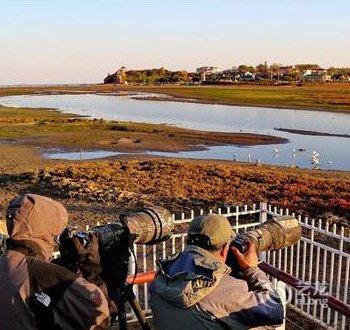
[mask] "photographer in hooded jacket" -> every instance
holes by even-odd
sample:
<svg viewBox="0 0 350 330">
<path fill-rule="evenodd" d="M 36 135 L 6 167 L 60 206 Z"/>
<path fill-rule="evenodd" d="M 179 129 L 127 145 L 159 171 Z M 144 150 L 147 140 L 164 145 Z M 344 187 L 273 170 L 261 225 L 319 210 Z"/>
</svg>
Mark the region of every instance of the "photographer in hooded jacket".
<svg viewBox="0 0 350 330">
<path fill-rule="evenodd" d="M 9 237 L 6 241 L 6 248 L 0 257 L 0 330 L 27 329 L 106 329 L 110 326 L 108 302 L 105 293 L 105 286 L 99 276 L 101 272 L 97 238 L 91 233 L 90 245 L 84 246 L 77 240 L 70 240 L 71 264 L 75 266 L 70 270 L 51 261 L 54 250 L 55 240 L 67 225 L 68 217 L 66 209 L 59 203 L 49 198 L 33 194 L 25 194 L 14 199 L 10 204 L 7 211 L 6 222 Z M 68 233 L 66 229 L 61 237 L 63 241 Z"/>
</svg>

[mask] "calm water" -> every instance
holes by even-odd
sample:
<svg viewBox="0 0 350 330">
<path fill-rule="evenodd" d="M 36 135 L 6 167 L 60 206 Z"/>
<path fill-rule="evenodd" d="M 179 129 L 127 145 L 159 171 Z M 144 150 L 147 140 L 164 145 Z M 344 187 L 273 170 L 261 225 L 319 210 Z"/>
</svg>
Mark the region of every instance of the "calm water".
<svg viewBox="0 0 350 330">
<path fill-rule="evenodd" d="M 320 168 L 350 170 L 350 138 L 310 136 L 275 131 L 274 128 L 284 128 L 342 134 L 350 134 L 350 115 L 344 114 L 311 111 L 289 110 L 235 106 L 213 105 L 189 103 L 182 103 L 169 101 L 161 102 L 133 99 L 129 96 L 83 94 L 81 95 L 49 95 L 15 96 L 0 98 L 0 105 L 15 106 L 56 108 L 66 112 L 113 120 L 122 120 L 153 123 L 165 123 L 187 128 L 212 131 L 257 133 L 281 136 L 291 140 L 288 144 L 246 147 L 234 146 L 224 146 L 212 147 L 208 150 L 202 151 L 171 153 L 147 152 L 151 154 L 179 157 L 207 159 L 235 159 L 245 161 L 249 159 L 253 162 L 258 160 L 262 163 L 282 165 L 295 165 L 309 168 L 314 166 L 311 162 L 312 151 L 317 151 Z M 293 149 L 306 149 L 301 152 L 293 152 Z"/>
<path fill-rule="evenodd" d="M 98 150 L 92 151 L 70 152 L 65 152 L 57 150 L 51 150 L 53 151 L 43 153 L 43 157 L 47 159 L 54 159 L 61 160 L 65 159 L 72 160 L 88 160 L 108 157 L 121 155 L 125 153 L 123 153 L 112 151 Z"/>
</svg>

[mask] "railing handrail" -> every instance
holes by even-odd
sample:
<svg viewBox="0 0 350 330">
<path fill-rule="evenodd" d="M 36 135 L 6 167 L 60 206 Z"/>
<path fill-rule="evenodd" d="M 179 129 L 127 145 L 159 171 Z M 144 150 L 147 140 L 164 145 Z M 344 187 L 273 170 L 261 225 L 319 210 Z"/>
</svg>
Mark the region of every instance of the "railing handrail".
<svg viewBox="0 0 350 330">
<path fill-rule="evenodd" d="M 302 282 L 297 278 L 265 262 L 261 262 L 259 265 L 259 268 L 277 280 L 281 281 L 297 290 L 303 290 L 304 293 L 309 293 L 313 298 L 327 299 L 327 303 L 329 307 L 343 315 L 350 318 L 350 305 L 346 304 L 335 297 L 331 295 L 324 295 L 320 294 L 316 288 L 308 283 Z M 307 287 L 304 285 L 307 284 Z"/>
</svg>

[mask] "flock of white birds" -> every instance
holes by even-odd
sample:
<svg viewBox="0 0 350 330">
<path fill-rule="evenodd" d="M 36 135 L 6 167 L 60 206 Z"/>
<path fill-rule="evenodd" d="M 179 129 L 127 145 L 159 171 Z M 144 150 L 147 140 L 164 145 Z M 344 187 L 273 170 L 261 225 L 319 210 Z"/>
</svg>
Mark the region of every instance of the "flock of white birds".
<svg viewBox="0 0 350 330">
<path fill-rule="evenodd" d="M 323 157 L 320 153 L 314 150 L 311 154 L 310 159 L 311 166 L 315 169 L 319 168 L 319 167 L 321 163 L 322 162 L 330 166 L 334 164 L 333 163 L 332 161 Z M 294 159 L 296 158 L 298 153 L 306 152 L 306 149 L 300 148 L 296 149 L 295 147 L 292 151 L 292 155 Z M 276 158 L 280 157 L 280 151 L 277 147 L 273 147 L 273 156 Z M 234 152 L 233 156 L 233 160 L 236 161 L 238 160 L 238 154 Z M 248 163 L 252 162 L 252 156 L 249 152 L 247 161 L 250 162 Z M 259 159 L 255 159 L 255 163 L 259 164 L 262 161 Z"/>
</svg>

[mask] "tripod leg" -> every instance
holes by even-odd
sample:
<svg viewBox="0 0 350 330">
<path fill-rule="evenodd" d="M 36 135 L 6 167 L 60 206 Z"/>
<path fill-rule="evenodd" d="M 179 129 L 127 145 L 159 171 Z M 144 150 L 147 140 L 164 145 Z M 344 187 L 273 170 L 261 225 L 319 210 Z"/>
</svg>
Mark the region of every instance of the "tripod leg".
<svg viewBox="0 0 350 330">
<path fill-rule="evenodd" d="M 130 302 L 131 307 L 135 314 L 143 330 L 149 330 L 151 329 L 148 323 L 144 313 L 138 301 L 135 297 L 129 297 L 128 300 L 129 304 Z"/>
<path fill-rule="evenodd" d="M 123 301 L 119 300 L 120 301 L 116 301 L 117 309 L 118 309 L 117 313 L 118 317 L 119 330 L 127 330 L 127 323 L 126 312 L 125 301 L 123 297 Z M 120 299 L 122 298 L 120 297 L 119 297 Z"/>
</svg>

